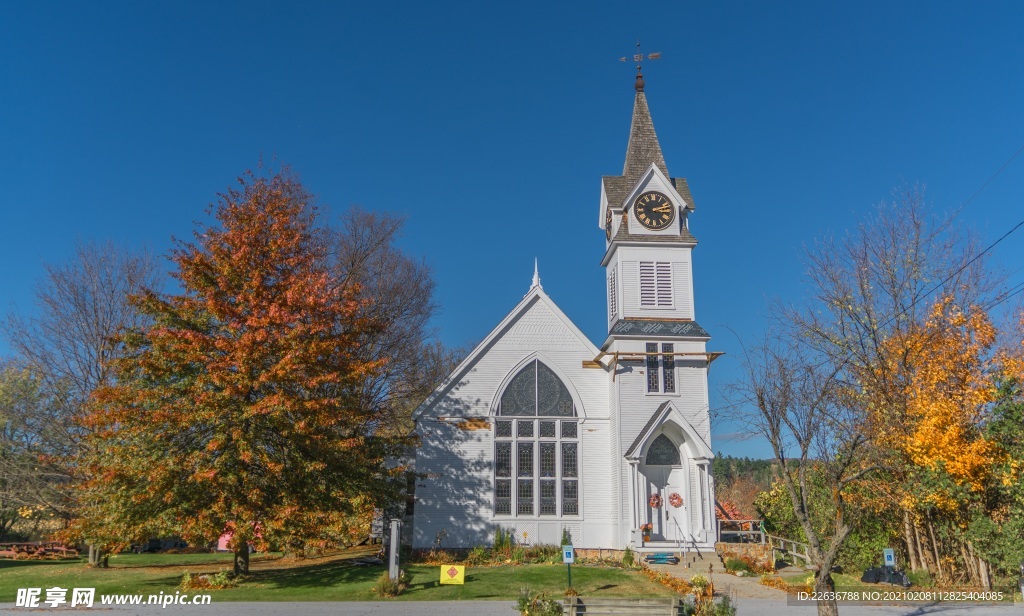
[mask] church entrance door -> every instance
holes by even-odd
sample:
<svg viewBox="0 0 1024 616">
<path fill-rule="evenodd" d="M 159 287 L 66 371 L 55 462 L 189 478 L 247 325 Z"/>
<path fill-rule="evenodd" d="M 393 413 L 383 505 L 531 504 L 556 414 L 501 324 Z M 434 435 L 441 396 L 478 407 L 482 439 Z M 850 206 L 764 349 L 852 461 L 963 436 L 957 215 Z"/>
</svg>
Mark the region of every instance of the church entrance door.
<svg viewBox="0 0 1024 616">
<path fill-rule="evenodd" d="M 685 543 L 686 537 L 686 500 L 684 497 L 682 506 L 677 508 L 671 504 L 671 496 L 676 493 L 682 497 L 686 494 L 683 467 L 674 467 L 670 469 L 663 499 L 663 507 L 666 529 L 666 539 L 675 542 Z"/>
<path fill-rule="evenodd" d="M 647 484 L 645 509 L 647 514 L 647 519 L 652 525 L 651 539 L 655 541 L 686 542 L 686 502 L 679 509 L 670 504 L 670 495 L 674 494 L 685 495 L 685 481 L 683 468 L 679 466 L 647 466 L 643 472 Z M 652 506 L 652 498 L 656 494 L 660 499 L 660 506 Z"/>
</svg>

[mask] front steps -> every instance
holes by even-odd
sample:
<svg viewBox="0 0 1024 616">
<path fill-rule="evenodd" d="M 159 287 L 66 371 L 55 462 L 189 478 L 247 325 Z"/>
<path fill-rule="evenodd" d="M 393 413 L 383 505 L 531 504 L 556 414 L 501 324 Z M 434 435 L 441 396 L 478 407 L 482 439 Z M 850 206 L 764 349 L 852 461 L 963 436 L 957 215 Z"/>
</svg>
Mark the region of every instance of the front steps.
<svg viewBox="0 0 1024 616">
<path fill-rule="evenodd" d="M 656 550 L 650 549 L 642 553 L 642 561 L 648 564 L 668 565 L 695 573 L 709 574 L 725 573 L 724 563 L 719 554 L 715 552 L 680 552 L 673 550 L 666 550 L 662 549 Z"/>
</svg>

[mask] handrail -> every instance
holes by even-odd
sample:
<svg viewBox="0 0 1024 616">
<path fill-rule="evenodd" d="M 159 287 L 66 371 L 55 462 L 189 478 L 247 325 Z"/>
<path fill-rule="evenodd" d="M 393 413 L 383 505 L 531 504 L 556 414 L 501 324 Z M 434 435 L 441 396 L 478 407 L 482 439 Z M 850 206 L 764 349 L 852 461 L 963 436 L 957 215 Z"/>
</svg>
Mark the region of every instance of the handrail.
<svg viewBox="0 0 1024 616">
<path fill-rule="evenodd" d="M 777 550 L 791 554 L 796 557 L 804 559 L 805 563 L 810 564 L 811 560 L 809 553 L 809 544 L 769 534 L 766 533 L 773 554 Z M 796 546 L 802 546 L 804 550 L 802 554 L 796 550 Z M 787 550 L 786 548 L 786 543 L 792 544 L 793 550 Z M 779 547 L 775 548 L 775 541 L 779 541 Z"/>
<path fill-rule="evenodd" d="M 695 539 L 692 534 L 688 534 L 690 542 L 694 549 L 697 553 L 698 557 L 702 560 L 704 559 L 703 555 L 700 550 L 696 543 Z"/>
<path fill-rule="evenodd" d="M 765 544 L 765 534 L 763 530 L 763 520 L 759 519 L 724 519 L 718 521 L 718 541 L 725 541 L 721 538 L 725 535 L 739 537 L 741 541 L 748 541 L 751 536 L 755 537 L 761 544 Z"/>
<path fill-rule="evenodd" d="M 683 558 L 682 540 L 681 538 L 682 534 L 682 530 L 679 524 L 678 525 L 678 520 L 673 517 L 672 520 L 673 524 L 675 525 L 677 530 L 676 535 L 677 550 L 680 560 L 684 559 Z"/>
</svg>

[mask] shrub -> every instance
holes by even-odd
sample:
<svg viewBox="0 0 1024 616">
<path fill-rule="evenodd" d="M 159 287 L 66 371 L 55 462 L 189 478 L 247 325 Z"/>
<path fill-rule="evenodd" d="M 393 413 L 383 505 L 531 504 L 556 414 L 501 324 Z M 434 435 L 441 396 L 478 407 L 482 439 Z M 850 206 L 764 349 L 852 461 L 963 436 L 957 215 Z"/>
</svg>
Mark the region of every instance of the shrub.
<svg viewBox="0 0 1024 616">
<path fill-rule="evenodd" d="M 571 534 L 567 528 L 563 528 L 562 530 L 561 545 L 572 545 L 572 539 Z"/>
<path fill-rule="evenodd" d="M 925 570 L 920 570 L 916 571 L 906 572 L 910 581 L 914 586 L 922 588 L 930 588 L 935 586 L 935 583 L 931 576 L 929 571 Z"/>
<path fill-rule="evenodd" d="M 693 576 L 690 580 L 690 584 L 693 588 L 702 589 L 707 587 L 711 583 L 709 579 L 703 575 L 698 574 Z"/>
<path fill-rule="evenodd" d="M 561 602 L 548 596 L 546 592 L 535 595 L 527 588 L 523 588 L 520 592 L 516 607 L 522 616 L 563 616 L 563 606 Z"/>
<path fill-rule="evenodd" d="M 235 587 L 239 579 L 230 572 L 226 570 L 222 570 L 215 574 L 204 574 L 193 576 L 187 571 L 183 575 L 179 587 L 183 590 L 214 589 L 223 589 Z"/>
<path fill-rule="evenodd" d="M 495 552 L 506 554 L 510 553 L 514 544 L 513 536 L 511 530 L 506 530 L 499 526 L 495 529 L 493 545 L 493 548 Z"/>
<path fill-rule="evenodd" d="M 731 557 L 726 559 L 725 564 L 726 570 L 730 572 L 737 572 L 741 571 L 746 572 L 750 572 L 751 568 L 744 559 Z"/>
<path fill-rule="evenodd" d="M 534 563 L 557 564 L 561 562 L 561 553 L 560 546 L 540 544 L 525 549 L 524 561 Z"/>
<path fill-rule="evenodd" d="M 622 560 L 623 565 L 628 568 L 634 567 L 635 561 L 634 554 L 628 545 L 625 549 Z"/>
<path fill-rule="evenodd" d="M 683 614 L 690 616 L 735 616 L 737 611 L 735 606 L 731 604 L 731 600 L 727 595 L 716 601 L 710 601 L 696 604 L 684 603 Z"/>
<path fill-rule="evenodd" d="M 373 592 L 383 597 L 394 597 L 400 594 L 407 588 L 411 578 L 407 572 L 403 570 L 399 570 L 398 580 L 392 580 L 387 571 L 383 572 L 373 587 Z"/>
<path fill-rule="evenodd" d="M 483 546 L 477 546 L 472 548 L 465 559 L 465 563 L 472 565 L 479 565 L 489 562 L 490 558 L 489 550 Z"/>
<path fill-rule="evenodd" d="M 513 563 L 522 564 L 525 560 L 526 553 L 524 548 L 520 547 L 516 547 L 511 550 L 510 557 Z"/>
</svg>

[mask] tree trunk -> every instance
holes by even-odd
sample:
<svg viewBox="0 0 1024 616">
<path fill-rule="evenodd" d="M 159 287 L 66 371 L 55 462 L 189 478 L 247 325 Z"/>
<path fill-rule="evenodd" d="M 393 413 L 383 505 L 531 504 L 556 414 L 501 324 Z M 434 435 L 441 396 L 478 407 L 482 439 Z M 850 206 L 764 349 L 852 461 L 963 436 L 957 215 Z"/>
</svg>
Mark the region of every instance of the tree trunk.
<svg viewBox="0 0 1024 616">
<path fill-rule="evenodd" d="M 908 553 L 908 559 L 911 571 L 918 571 L 922 566 L 917 550 L 914 543 L 913 530 L 909 512 L 905 510 L 903 512 L 903 530 L 904 540 L 906 544 Z"/>
<path fill-rule="evenodd" d="M 968 541 L 967 544 L 968 552 L 973 559 L 978 571 L 978 582 L 982 587 L 986 591 L 991 589 L 991 582 L 988 569 L 987 564 L 974 550 L 972 542 Z"/>
<path fill-rule="evenodd" d="M 968 580 L 971 585 L 980 584 L 980 576 L 977 567 L 977 561 L 968 552 L 965 543 L 960 542 L 960 549 L 965 568 L 968 575 Z"/>
<path fill-rule="evenodd" d="M 821 595 L 833 597 L 830 601 L 817 600 L 817 610 L 818 616 L 839 616 L 837 601 L 834 599 L 835 595 L 835 586 L 831 574 L 831 568 L 830 567 L 820 567 L 815 574 L 815 582 L 814 591 Z"/>
<path fill-rule="evenodd" d="M 90 543 L 88 546 L 88 564 L 91 566 L 95 566 L 97 563 L 96 550 L 95 545 Z"/>
<path fill-rule="evenodd" d="M 936 540 L 932 522 L 929 518 L 928 524 L 929 532 L 934 553 L 938 573 L 940 581 L 945 578 L 941 562 L 941 558 L 938 544 Z"/>
<path fill-rule="evenodd" d="M 981 574 L 982 588 L 986 591 L 992 591 L 991 578 L 988 563 L 979 557 L 979 567 Z"/>
<path fill-rule="evenodd" d="M 914 533 L 918 552 L 922 560 L 922 566 L 928 571 L 930 576 L 934 571 L 934 565 L 930 551 L 924 548 L 920 532 L 916 523 L 914 526 Z"/>
<path fill-rule="evenodd" d="M 234 557 L 234 571 L 235 575 L 245 575 L 249 573 L 249 553 L 248 546 L 244 541 L 241 546 L 235 546 Z"/>
</svg>

